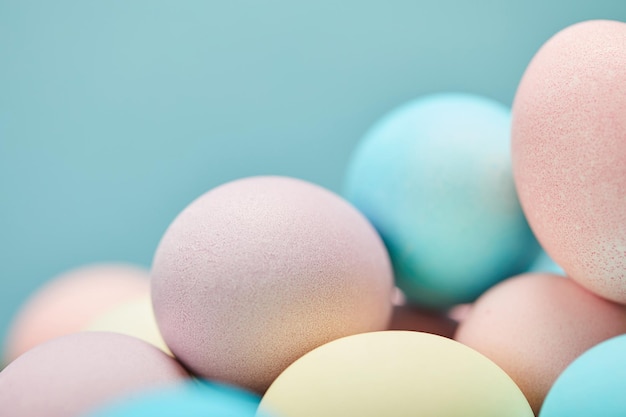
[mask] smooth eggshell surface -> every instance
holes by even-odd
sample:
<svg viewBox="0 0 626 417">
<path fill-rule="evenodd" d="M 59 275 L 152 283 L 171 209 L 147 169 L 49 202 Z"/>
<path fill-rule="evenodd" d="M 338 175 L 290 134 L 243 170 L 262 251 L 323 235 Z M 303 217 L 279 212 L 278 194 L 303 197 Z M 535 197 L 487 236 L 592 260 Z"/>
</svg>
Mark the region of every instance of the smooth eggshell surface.
<svg viewBox="0 0 626 417">
<path fill-rule="evenodd" d="M 295 362 L 278 377 L 261 400 L 259 410 L 284 417 L 413 417 L 417 416 L 458 417 L 533 417 L 530 406 L 519 389 L 507 375 L 492 362 L 477 352 L 451 339 L 425 333 L 406 331 L 384 331 L 350 336 L 333 341 L 310 352 Z"/>
<path fill-rule="evenodd" d="M 214 383 L 207 381 L 196 382 L 149 390 L 131 399 L 115 402 L 87 416 L 88 417 L 255 417 L 260 398 L 254 394 L 229 386 Z"/>
<path fill-rule="evenodd" d="M 591 347 L 609 338 L 626 332 L 626 307 L 606 300 L 597 296 L 570 279 L 561 276 L 548 274 L 525 274 L 506 280 L 490 290 L 475 302 L 467 317 L 460 323 L 455 339 L 485 355 L 507 372 L 523 391 L 534 410 L 538 411 L 548 391 L 560 373 L 577 357 Z"/>
<path fill-rule="evenodd" d="M 624 381 L 626 381 L 626 335 L 622 335 L 598 344 L 578 357 L 559 377 L 548 394 L 540 413 L 540 417 L 626 417 L 626 395 L 624 395 Z"/>
<path fill-rule="evenodd" d="M 368 131 L 355 151 L 346 173 L 345 196 L 367 216 L 380 233 L 390 253 L 397 285 L 404 293 L 410 303 L 428 308 L 444 310 L 458 304 L 471 302 L 491 286 L 512 275 L 524 272 L 538 253 L 539 247 L 527 223 L 518 200 L 513 179 L 510 154 L 510 109 L 498 102 L 481 96 L 456 93 L 447 93 L 420 97 L 399 107 L 383 117 Z"/>
<path fill-rule="evenodd" d="M 164 339 L 171 350 L 189 369 L 203 377 L 228 382 L 259 392 L 265 391 L 278 374 L 296 359 L 317 346 L 346 335 L 385 329 L 390 318 L 393 281 L 390 263 L 386 250 L 376 231 L 358 211 L 338 196 L 320 187 L 304 181 L 282 177 L 254 177 L 231 182 L 209 191 L 186 208 L 168 228 L 156 252 L 152 272 L 152 295 L 156 319 Z"/>
<path fill-rule="evenodd" d="M 64 335 L 80 331 L 92 320 L 114 306 L 149 292 L 149 278 L 148 271 L 134 266 L 122 264 L 96 264 L 75 269 L 54 278 L 37 290 L 24 304 L 18 312 L 11 326 L 5 346 L 5 359 L 8 363 L 33 347 L 48 340 Z"/>
<path fill-rule="evenodd" d="M 133 300 L 121 304 L 97 317 L 86 326 L 84 330 L 91 331 L 106 331 L 124 334 L 138 338 L 157 347 L 166 353 L 172 355 L 161 335 L 155 319 L 150 295 L 146 294 Z"/>
<path fill-rule="evenodd" d="M 537 52 L 522 78 L 514 101 L 512 128 L 512 151 L 515 179 L 521 202 L 531 227 L 547 253 L 564 269 L 567 275 L 603 297 L 626 304 L 626 28 L 626 24 L 614 21 L 586 21 L 566 28 L 553 37 Z"/>
<path fill-rule="evenodd" d="M 0 373 L 0 409 L 3 416 L 26 417 L 79 417 L 92 410 L 120 398 L 133 396 L 143 390 L 180 382 L 189 378 L 188 374 L 175 360 L 156 348 L 138 339 L 114 333 L 98 332 L 83 332 L 60 337 L 40 345 L 22 355 Z"/>
</svg>

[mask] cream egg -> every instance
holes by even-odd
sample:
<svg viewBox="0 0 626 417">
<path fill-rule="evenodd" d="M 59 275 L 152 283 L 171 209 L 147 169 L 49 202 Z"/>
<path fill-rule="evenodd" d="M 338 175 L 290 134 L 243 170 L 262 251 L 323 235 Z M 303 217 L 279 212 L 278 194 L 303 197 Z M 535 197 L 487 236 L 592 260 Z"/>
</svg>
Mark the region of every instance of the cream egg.
<svg viewBox="0 0 626 417">
<path fill-rule="evenodd" d="M 146 294 L 133 300 L 121 304 L 113 308 L 99 316 L 85 326 L 85 331 L 106 331 L 124 334 L 138 338 L 157 347 L 166 353 L 171 355 L 171 352 L 163 340 L 155 320 L 150 295 Z"/>
<path fill-rule="evenodd" d="M 276 379 L 262 399 L 259 412 L 284 417 L 413 417 L 417 416 L 458 417 L 533 417 L 531 408 L 520 390 L 506 373 L 483 355 L 453 340 L 427 333 L 407 331 L 384 331 L 349 336 L 328 343 L 306 354 L 291 365 Z"/>
</svg>

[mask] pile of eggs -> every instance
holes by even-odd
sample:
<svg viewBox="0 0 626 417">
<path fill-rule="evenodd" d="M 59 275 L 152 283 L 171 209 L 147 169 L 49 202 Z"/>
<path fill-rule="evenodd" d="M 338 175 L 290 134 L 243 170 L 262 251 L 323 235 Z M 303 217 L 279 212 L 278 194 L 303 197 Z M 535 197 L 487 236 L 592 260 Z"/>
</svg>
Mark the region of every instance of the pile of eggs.
<svg viewBox="0 0 626 417">
<path fill-rule="evenodd" d="M 287 177 L 250 177 L 224 184 L 197 198 L 176 217 L 162 237 L 149 272 L 125 265 L 95 265 L 79 268 L 51 281 L 32 296 L 16 316 L 4 350 L 7 366 L 0 374 L 0 415 L 13 417 L 246 416 L 284 417 L 339 416 L 533 417 L 626 416 L 624 385 L 626 375 L 626 24 L 613 21 L 587 21 L 568 27 L 551 38 L 534 57 L 519 84 L 512 111 L 492 100 L 468 94 L 439 94 L 422 97 L 396 109 L 372 127 L 356 150 L 346 173 L 345 199 L 317 185 Z"/>
</svg>

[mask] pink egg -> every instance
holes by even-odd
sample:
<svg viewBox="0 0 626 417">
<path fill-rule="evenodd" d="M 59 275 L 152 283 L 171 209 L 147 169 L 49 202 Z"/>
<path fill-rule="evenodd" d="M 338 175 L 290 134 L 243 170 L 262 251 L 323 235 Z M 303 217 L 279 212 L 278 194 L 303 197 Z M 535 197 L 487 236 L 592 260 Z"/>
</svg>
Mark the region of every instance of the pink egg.
<svg viewBox="0 0 626 417">
<path fill-rule="evenodd" d="M 468 316 L 471 310 L 472 306 L 472 304 L 461 304 L 454 307 L 449 311 L 448 316 L 452 319 L 460 323 L 461 322 Z"/>
<path fill-rule="evenodd" d="M 613 301 L 626 302 L 626 24 L 614 21 L 587 21 L 566 28 L 550 39 L 537 53 L 528 67 L 518 88 L 513 107 L 512 136 L 512 152 L 515 180 L 521 203 L 533 230 L 547 253 L 566 271 L 567 275 L 594 292 Z"/>
<path fill-rule="evenodd" d="M 233 383 L 262 393 L 288 365 L 307 352 L 327 342 L 348 335 L 385 329 L 390 318 L 393 281 L 390 263 L 385 247 L 375 230 L 360 213 L 342 198 L 320 187 L 304 181 L 281 177 L 255 177 L 232 182 L 209 191 L 191 204 L 174 220 L 162 239 L 155 256 L 152 272 L 152 292 L 155 315 L 164 339 L 174 354 L 190 369 L 201 376 Z"/>
<path fill-rule="evenodd" d="M 0 415 L 10 417 L 79 417 L 114 400 L 133 397 L 143 390 L 181 382 L 189 379 L 187 372 L 173 359 L 158 349 L 136 338 L 115 333 L 97 332 L 83 332 L 60 337 L 40 345 L 25 353 L 0 372 Z"/>
<path fill-rule="evenodd" d="M 116 305 L 149 293 L 149 276 L 147 271 L 134 266 L 118 264 L 100 264 L 87 266 L 70 271 L 51 280 L 32 295 L 22 307 L 14 319 L 9 332 L 5 348 L 5 359 L 8 363 L 30 349 L 39 344 L 56 337 L 80 331 L 94 319 Z"/>
<path fill-rule="evenodd" d="M 534 411 L 538 412 L 548 391 L 560 373 L 577 357 L 591 347 L 614 336 L 626 333 L 626 307 L 597 296 L 572 280 L 558 275 L 544 274 L 525 274 L 505 281 L 488 291 L 476 301 L 458 328 L 455 339 L 485 355 L 508 373 L 525 394 Z"/>
</svg>

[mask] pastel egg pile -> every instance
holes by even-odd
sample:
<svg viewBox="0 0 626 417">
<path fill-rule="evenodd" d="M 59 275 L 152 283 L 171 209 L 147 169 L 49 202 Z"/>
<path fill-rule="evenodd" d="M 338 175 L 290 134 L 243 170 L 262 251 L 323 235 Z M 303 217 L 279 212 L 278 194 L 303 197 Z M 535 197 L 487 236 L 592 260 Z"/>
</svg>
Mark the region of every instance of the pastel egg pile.
<svg viewBox="0 0 626 417">
<path fill-rule="evenodd" d="M 84 266 L 54 279 L 32 296 L 16 316 L 4 349 L 7 366 L 0 374 L 0 415 L 15 417 L 170 417 L 179 416 L 352 417 L 386 416 L 481 417 L 626 416 L 626 144 L 626 24 L 613 21 L 589 21 L 570 26 L 554 36 L 537 52 L 520 82 L 512 111 L 496 101 L 470 94 L 451 93 L 422 96 L 388 113 L 366 133 L 347 168 L 343 198 L 315 184 L 293 178 L 270 176 L 245 178 L 224 184 L 198 197 L 173 220 L 158 245 L 150 272 L 122 264 Z"/>
</svg>

